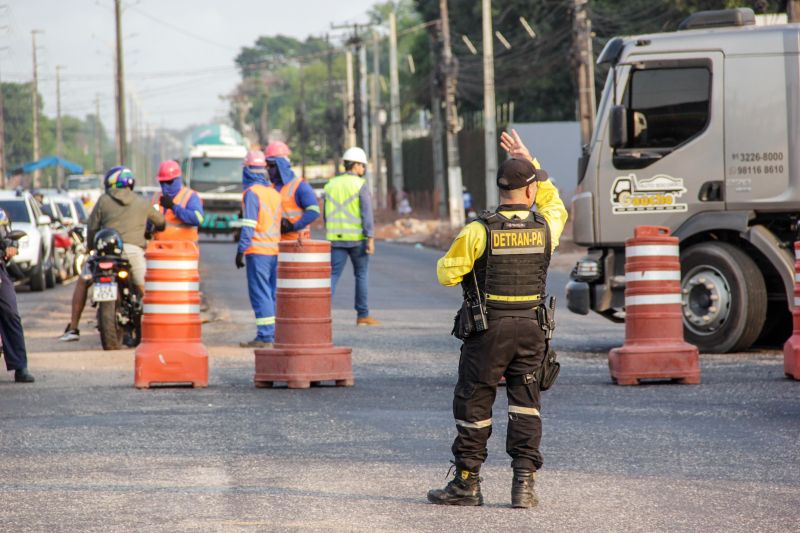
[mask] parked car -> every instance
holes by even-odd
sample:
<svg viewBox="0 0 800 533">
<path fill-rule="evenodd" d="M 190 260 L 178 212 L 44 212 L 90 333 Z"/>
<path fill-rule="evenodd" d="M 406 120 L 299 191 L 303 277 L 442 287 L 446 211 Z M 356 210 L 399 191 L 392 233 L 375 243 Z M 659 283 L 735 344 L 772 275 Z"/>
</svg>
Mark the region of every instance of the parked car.
<svg viewBox="0 0 800 533">
<path fill-rule="evenodd" d="M 4 209 L 10 218 L 15 229 L 26 231 L 27 237 L 19 241 L 19 252 L 8 265 L 9 272 L 16 280 L 27 281 L 32 291 L 41 291 L 55 286 L 57 272 L 53 255 L 53 235 L 51 227 L 51 218 L 43 213 L 39 205 L 29 192 L 22 191 L 0 191 L 0 207 Z"/>
</svg>

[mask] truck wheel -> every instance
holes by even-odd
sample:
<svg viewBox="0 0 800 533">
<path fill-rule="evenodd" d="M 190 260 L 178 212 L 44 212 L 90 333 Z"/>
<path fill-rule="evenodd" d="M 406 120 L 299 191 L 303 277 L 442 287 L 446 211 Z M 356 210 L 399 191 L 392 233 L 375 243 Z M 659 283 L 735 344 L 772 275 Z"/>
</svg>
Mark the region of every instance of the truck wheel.
<svg viewBox="0 0 800 533">
<path fill-rule="evenodd" d="M 39 292 L 44 290 L 46 285 L 45 272 L 45 268 L 43 254 L 40 252 L 36 266 L 31 269 L 30 274 L 30 288 L 32 291 Z"/>
<path fill-rule="evenodd" d="M 117 302 L 112 301 L 108 302 L 98 302 L 97 320 L 102 346 L 104 350 L 118 350 L 122 348 L 122 344 L 124 332 L 118 323 L 116 310 L 117 306 Z"/>
<path fill-rule="evenodd" d="M 738 248 L 722 241 L 695 245 L 684 251 L 681 256 L 684 331 L 687 342 L 696 345 L 701 352 L 721 353 L 742 351 L 748 349 L 760 334 L 766 318 L 767 300 L 764 278 L 754 261 Z"/>
</svg>

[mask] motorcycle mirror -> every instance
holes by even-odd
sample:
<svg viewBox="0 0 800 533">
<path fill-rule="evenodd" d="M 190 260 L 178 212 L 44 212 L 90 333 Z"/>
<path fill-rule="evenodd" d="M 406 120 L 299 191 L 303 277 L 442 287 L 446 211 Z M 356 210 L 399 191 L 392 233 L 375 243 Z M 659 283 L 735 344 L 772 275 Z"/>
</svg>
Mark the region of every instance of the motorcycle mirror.
<svg viewBox="0 0 800 533">
<path fill-rule="evenodd" d="M 18 241 L 23 239 L 27 237 L 27 233 L 25 231 L 19 230 L 13 230 L 8 234 L 7 238 L 10 240 L 14 241 Z"/>
</svg>

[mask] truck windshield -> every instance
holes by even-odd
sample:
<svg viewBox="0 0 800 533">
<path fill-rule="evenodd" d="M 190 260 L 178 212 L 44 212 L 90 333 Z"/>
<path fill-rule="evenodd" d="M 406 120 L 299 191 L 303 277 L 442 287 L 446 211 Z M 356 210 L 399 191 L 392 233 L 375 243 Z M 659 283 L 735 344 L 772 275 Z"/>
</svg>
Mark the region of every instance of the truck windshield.
<svg viewBox="0 0 800 533">
<path fill-rule="evenodd" d="M 30 223 L 32 222 L 24 199 L 15 199 L 13 200 L 0 200 L 0 207 L 4 210 L 11 220 L 13 225 L 14 222 L 21 223 Z"/>
<path fill-rule="evenodd" d="M 74 177 L 68 177 L 65 185 L 68 190 L 82 190 L 101 189 L 101 180 L 99 176 L 76 176 Z"/>
<path fill-rule="evenodd" d="M 242 176 L 242 158 L 198 158 L 190 160 L 190 167 L 191 187 L 198 192 L 235 192 L 241 190 Z"/>
</svg>

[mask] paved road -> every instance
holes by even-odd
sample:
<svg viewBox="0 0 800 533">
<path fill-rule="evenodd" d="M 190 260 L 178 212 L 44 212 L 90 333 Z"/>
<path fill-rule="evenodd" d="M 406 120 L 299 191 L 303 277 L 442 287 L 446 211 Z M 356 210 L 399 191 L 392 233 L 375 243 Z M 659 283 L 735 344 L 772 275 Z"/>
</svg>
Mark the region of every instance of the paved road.
<svg viewBox="0 0 800 533">
<path fill-rule="evenodd" d="M 448 334 L 459 293 L 433 284 L 433 268 L 438 251 L 380 243 L 371 271 L 373 314 L 384 322 L 383 328 L 355 328 L 351 272 L 346 270 L 334 302 L 336 344 L 354 347 L 355 388 L 257 389 L 252 386 L 253 354 L 232 345 L 254 334 L 242 271 L 233 271 L 233 244 L 203 243 L 203 280 L 214 321 L 204 326 L 204 339 L 212 355 L 210 388 L 137 391 L 132 386 L 133 351 L 101 352 L 97 335 L 85 320 L 81 343 L 63 345 L 53 340 L 66 323 L 71 286 L 40 294 L 21 294 L 36 385 L 19 387 L 0 375 L 0 529 L 10 531 L 70 530 L 261 531 L 329 530 L 340 531 L 486 531 L 579 530 L 796 531 L 800 496 L 800 384 L 783 379 L 781 355 L 775 351 L 702 357 L 702 386 L 658 385 L 619 388 L 610 384 L 605 358 L 609 347 L 621 344 L 623 329 L 598 317 L 578 317 L 561 311 L 557 346 L 563 362 L 562 377 L 543 398 L 545 468 L 536 482 L 542 502 L 536 510 L 507 509 L 511 473 L 504 447 L 506 399 L 499 398 L 495 407 L 495 431 L 484 473 L 485 508 L 442 508 L 425 503 L 426 490 L 444 484 L 454 429 L 450 412 L 458 345 Z M 549 280 L 554 293 L 562 292 L 570 259 L 564 258 Z"/>
</svg>

